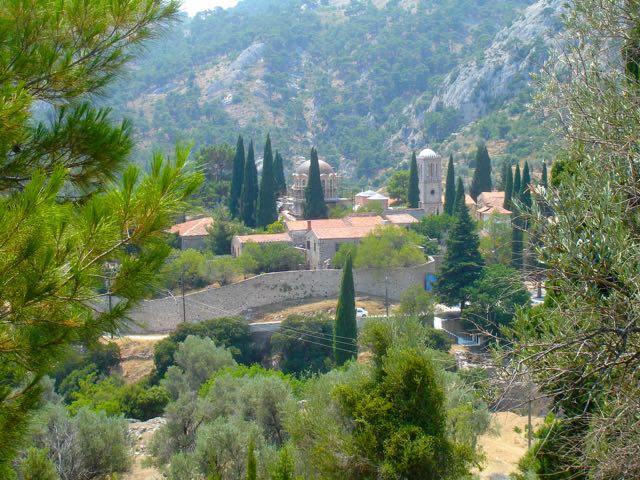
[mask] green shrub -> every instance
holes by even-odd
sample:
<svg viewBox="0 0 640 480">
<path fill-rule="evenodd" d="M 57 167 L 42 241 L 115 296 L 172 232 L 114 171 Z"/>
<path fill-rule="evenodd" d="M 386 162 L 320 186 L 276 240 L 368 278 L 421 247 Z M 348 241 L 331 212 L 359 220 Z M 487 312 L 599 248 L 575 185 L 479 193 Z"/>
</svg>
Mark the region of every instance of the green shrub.
<svg viewBox="0 0 640 480">
<path fill-rule="evenodd" d="M 45 448 L 36 448 L 32 447 L 27 449 L 25 457 L 21 460 L 19 469 L 21 480 L 59 480 L 60 478 L 57 473 L 55 466 L 48 457 L 49 450 Z"/>
<path fill-rule="evenodd" d="M 318 314 L 310 317 L 299 315 L 289 315 L 281 324 L 281 329 L 271 337 L 271 352 L 273 357 L 279 357 L 280 362 L 279 367 L 284 373 L 300 374 L 304 372 L 310 372 L 314 373 L 327 371 L 331 365 L 332 352 L 333 319 L 325 315 Z"/>
<path fill-rule="evenodd" d="M 179 344 L 190 335 L 213 339 L 216 345 L 225 347 L 230 351 L 237 362 L 249 364 L 256 360 L 254 354 L 253 345 L 248 324 L 240 317 L 230 317 L 212 319 L 202 322 L 190 324 L 182 324 L 168 337 L 157 343 L 154 347 L 154 358 L 155 370 L 152 381 L 157 382 L 163 377 L 169 366 L 175 364 L 174 356 Z"/>
<path fill-rule="evenodd" d="M 129 418 L 137 419 L 142 421 L 161 416 L 170 398 L 169 394 L 166 389 L 159 386 L 152 386 L 148 388 L 144 388 L 139 385 L 126 385 L 120 394 L 120 400 L 124 414 Z"/>
</svg>

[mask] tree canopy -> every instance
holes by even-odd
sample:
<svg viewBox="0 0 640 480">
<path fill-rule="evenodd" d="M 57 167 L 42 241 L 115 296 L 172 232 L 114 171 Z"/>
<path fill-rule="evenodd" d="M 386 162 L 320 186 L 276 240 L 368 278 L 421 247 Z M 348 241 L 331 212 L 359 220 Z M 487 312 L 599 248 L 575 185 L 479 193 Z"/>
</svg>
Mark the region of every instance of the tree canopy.
<svg viewBox="0 0 640 480">
<path fill-rule="evenodd" d="M 462 191 L 458 195 L 458 200 L 456 205 L 455 220 L 447 240 L 447 250 L 435 286 L 435 291 L 438 296 L 445 304 L 450 305 L 460 304 L 464 309 L 464 303 L 468 298 L 467 287 L 473 283 L 480 275 L 484 263 L 479 251 L 479 238 L 476 232 L 476 226 L 464 201 L 464 189 L 460 180 L 457 187 Z"/>
<path fill-rule="evenodd" d="M 154 275 L 169 251 L 162 233 L 200 184 L 201 176 L 185 174 L 189 149 L 177 148 L 173 160 L 156 153 L 151 160 L 147 175 L 127 161 L 133 145 L 130 122 L 113 123 L 109 108 L 94 105 L 95 97 L 122 71 L 135 48 L 176 17 L 178 2 L 114 2 L 98 0 L 90 2 L 3 3 L 0 7 L 0 92 L 0 153 L 3 159 L 0 175 L 1 268 L 4 273 L 1 296 L 6 307 L 0 333 L 0 477 L 11 478 L 10 465 L 24 434 L 31 411 L 39 406 L 42 379 L 74 342 L 94 340 L 105 331 L 117 332 L 127 311 L 148 292 L 154 281 Z M 108 276 L 110 292 L 121 299 L 109 312 L 99 292 Z M 51 111 L 45 121 L 35 117 L 36 104 Z"/>
<path fill-rule="evenodd" d="M 310 164 L 308 175 L 307 184 L 304 193 L 305 202 L 303 215 L 305 219 L 321 219 L 329 217 L 324 197 L 324 190 L 321 182 L 318 155 L 316 149 L 312 147 L 311 151 Z"/>
</svg>

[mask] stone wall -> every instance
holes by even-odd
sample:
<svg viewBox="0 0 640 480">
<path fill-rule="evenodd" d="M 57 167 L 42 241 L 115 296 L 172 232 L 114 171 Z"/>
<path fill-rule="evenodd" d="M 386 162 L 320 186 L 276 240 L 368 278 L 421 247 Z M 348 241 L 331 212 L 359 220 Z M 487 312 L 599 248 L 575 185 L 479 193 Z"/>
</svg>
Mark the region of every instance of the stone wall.
<svg viewBox="0 0 640 480">
<path fill-rule="evenodd" d="M 249 310 L 289 301 L 338 296 L 342 270 L 310 270 L 271 273 L 259 275 L 238 283 L 219 288 L 212 288 L 186 294 L 184 300 L 184 307 L 187 322 L 196 322 L 229 315 L 241 315 Z M 423 285 L 426 273 L 436 273 L 437 260 L 430 258 L 429 262 L 415 267 L 392 269 L 386 271 L 387 280 L 385 283 L 385 271 L 374 269 L 362 269 L 354 271 L 356 293 L 384 297 L 386 284 L 389 298 L 397 301 L 405 290 L 414 285 Z M 172 331 L 183 319 L 183 300 L 181 296 L 177 296 L 145 301 L 135 310 L 129 316 L 136 323 L 128 329 L 132 333 L 162 333 Z"/>
</svg>

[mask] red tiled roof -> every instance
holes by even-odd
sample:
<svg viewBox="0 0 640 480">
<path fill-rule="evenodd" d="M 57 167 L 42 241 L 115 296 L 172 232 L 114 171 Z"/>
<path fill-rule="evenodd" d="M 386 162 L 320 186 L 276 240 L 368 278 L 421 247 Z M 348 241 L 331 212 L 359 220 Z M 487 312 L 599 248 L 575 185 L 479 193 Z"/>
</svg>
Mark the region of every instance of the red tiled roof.
<svg viewBox="0 0 640 480">
<path fill-rule="evenodd" d="M 400 225 L 407 224 L 418 223 L 418 220 L 410 214 L 403 213 L 398 214 L 388 214 L 384 217 L 391 223 Z"/>
<path fill-rule="evenodd" d="M 336 219 L 300 220 L 290 221 L 284 222 L 288 231 L 308 231 L 309 221 L 311 225 L 311 229 L 322 228 L 343 228 L 353 226 L 369 226 L 382 225 L 384 222 L 382 218 L 378 215 L 351 215 L 344 218 Z"/>
<path fill-rule="evenodd" d="M 323 227 L 327 228 L 334 227 L 344 227 L 345 223 L 344 223 L 343 219 L 319 219 L 317 220 L 302 220 L 286 221 L 285 224 L 288 231 L 304 231 L 308 230 L 308 222 L 311 222 L 311 227 Z"/>
<path fill-rule="evenodd" d="M 212 217 L 205 217 L 173 225 L 168 232 L 177 234 L 181 237 L 200 236 L 208 235 L 207 228 L 212 225 L 214 221 Z"/>
<path fill-rule="evenodd" d="M 292 240 L 288 233 L 278 233 L 274 234 L 260 234 L 250 235 L 234 236 L 234 239 L 238 239 L 241 244 L 250 242 L 259 243 L 290 243 Z"/>
<path fill-rule="evenodd" d="M 494 213 L 506 215 L 510 215 L 512 212 L 498 205 L 496 206 L 489 206 L 483 207 L 477 211 L 479 212 L 477 213 L 484 214 L 492 214 Z"/>
<path fill-rule="evenodd" d="M 489 206 L 501 206 L 504 204 L 505 192 L 503 191 L 493 191 L 491 192 L 482 192 L 478 197 L 477 202 L 478 204 L 486 207 Z"/>
<path fill-rule="evenodd" d="M 312 229 L 313 234 L 319 239 L 350 239 L 363 238 L 377 227 L 377 225 L 371 225 L 367 226 L 345 226 L 341 228 L 326 228 L 320 227 Z"/>
<path fill-rule="evenodd" d="M 372 226 L 381 225 L 384 223 L 383 218 L 377 215 L 359 216 L 354 215 L 343 218 L 345 223 L 343 226 L 352 226 L 357 227 Z"/>
<path fill-rule="evenodd" d="M 476 205 L 476 203 L 470 195 L 466 194 L 465 195 L 465 205 L 469 206 L 470 205 Z"/>
</svg>

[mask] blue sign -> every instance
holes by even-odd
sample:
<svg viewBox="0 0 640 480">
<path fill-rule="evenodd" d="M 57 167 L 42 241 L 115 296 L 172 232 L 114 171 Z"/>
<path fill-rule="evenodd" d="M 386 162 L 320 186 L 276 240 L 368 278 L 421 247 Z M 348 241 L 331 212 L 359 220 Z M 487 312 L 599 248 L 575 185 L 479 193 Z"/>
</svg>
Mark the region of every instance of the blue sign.
<svg viewBox="0 0 640 480">
<path fill-rule="evenodd" d="M 435 275 L 430 273 L 429 273 L 425 275 L 425 280 L 424 287 L 426 291 L 431 292 L 432 292 L 434 283 L 435 283 L 437 279 Z"/>
</svg>

